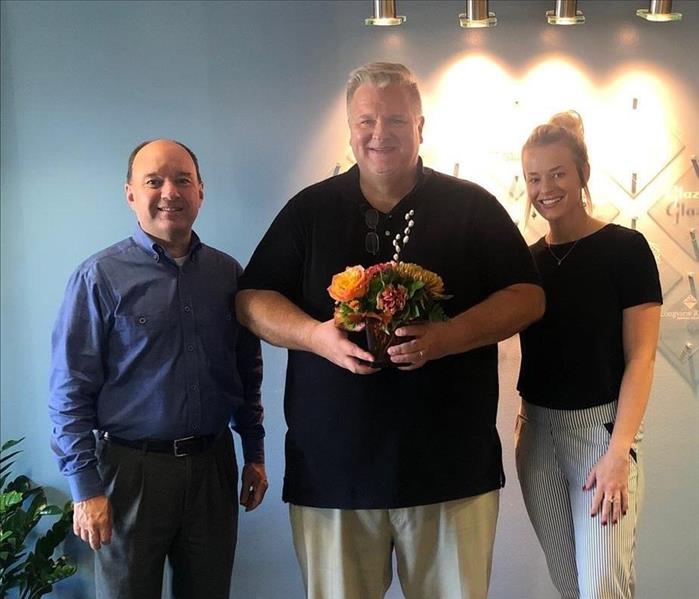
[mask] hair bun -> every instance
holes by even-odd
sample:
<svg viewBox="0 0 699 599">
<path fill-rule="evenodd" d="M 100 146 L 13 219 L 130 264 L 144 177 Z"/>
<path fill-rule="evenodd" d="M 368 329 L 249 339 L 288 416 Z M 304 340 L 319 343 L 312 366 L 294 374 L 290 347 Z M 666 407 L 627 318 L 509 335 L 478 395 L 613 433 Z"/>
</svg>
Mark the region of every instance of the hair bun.
<svg viewBox="0 0 699 599">
<path fill-rule="evenodd" d="M 570 110 L 558 113 L 552 116 L 549 121 L 549 124 L 560 127 L 565 129 L 578 139 L 583 141 L 584 137 L 584 128 L 582 119 L 579 113 L 573 110 Z"/>
</svg>

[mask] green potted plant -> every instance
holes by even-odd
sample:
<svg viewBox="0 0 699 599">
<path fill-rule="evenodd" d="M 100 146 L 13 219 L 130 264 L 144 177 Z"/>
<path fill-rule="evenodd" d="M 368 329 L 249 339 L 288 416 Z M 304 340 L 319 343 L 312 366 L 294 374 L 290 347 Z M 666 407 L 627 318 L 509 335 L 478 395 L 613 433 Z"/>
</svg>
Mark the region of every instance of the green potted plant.
<svg viewBox="0 0 699 599">
<path fill-rule="evenodd" d="M 18 599 L 32 599 L 49 593 L 55 583 L 74 574 L 78 567 L 64 554 L 54 560 L 53 555 L 56 548 L 64 539 L 71 528 L 73 511 L 71 501 L 62 508 L 48 504 L 43 487 L 33 485 L 27 476 L 21 475 L 8 482 L 13 458 L 22 451 L 17 450 L 7 454 L 8 450 L 20 443 L 21 439 L 8 441 L 0 447 L 0 599 L 6 597 L 9 589 L 18 588 Z M 59 516 L 58 520 L 42 535 L 37 538 L 32 552 L 25 545 L 29 534 L 44 516 Z"/>
</svg>

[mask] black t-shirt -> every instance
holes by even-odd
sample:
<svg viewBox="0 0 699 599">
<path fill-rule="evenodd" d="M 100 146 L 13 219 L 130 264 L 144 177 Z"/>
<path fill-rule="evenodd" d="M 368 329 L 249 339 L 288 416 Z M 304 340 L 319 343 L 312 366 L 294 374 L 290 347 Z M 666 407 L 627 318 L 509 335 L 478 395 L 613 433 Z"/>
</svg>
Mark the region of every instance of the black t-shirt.
<svg viewBox="0 0 699 599">
<path fill-rule="evenodd" d="M 408 373 L 389 368 L 365 377 L 353 374 L 312 353 L 290 350 L 286 376 L 285 413 L 287 424 L 284 500 L 300 505 L 348 509 L 390 508 L 427 504 L 480 494 L 503 485 L 500 444 L 495 426 L 498 394 L 496 344 L 426 363 L 425 367 Z M 451 317 L 477 304 L 496 291 L 516 283 L 539 283 L 538 276 L 524 241 L 508 215 L 495 198 L 477 185 L 420 167 L 418 185 L 389 214 L 381 215 L 377 229 L 380 239 L 379 255 L 367 253 L 365 211 L 370 208 L 360 191 L 357 168 L 303 190 L 283 208 L 260 243 L 240 281 L 240 287 L 279 291 L 311 316 L 323 322 L 333 317 L 333 301 L 326 292 L 333 275 L 352 265 L 369 265 L 390 260 L 394 251 L 391 240 L 406 227 L 405 214 L 414 209 L 410 239 L 401 252 L 401 260 L 416 263 L 443 276 L 446 292 L 455 296 L 442 304 Z"/>
<path fill-rule="evenodd" d="M 545 316 L 521 333 L 522 362 L 518 386 L 521 395 L 527 402 L 555 409 L 582 409 L 607 403 L 617 399 L 625 366 L 622 334 L 623 310 L 640 304 L 662 302 L 662 297 L 657 267 L 652 251 L 642 234 L 615 224 L 608 224 L 596 232 L 581 239 L 574 248 L 572 243 L 553 245 L 552 249 L 558 258 L 566 257 L 559 266 L 543 238 L 530 247 L 542 277 L 547 303 Z"/>
</svg>

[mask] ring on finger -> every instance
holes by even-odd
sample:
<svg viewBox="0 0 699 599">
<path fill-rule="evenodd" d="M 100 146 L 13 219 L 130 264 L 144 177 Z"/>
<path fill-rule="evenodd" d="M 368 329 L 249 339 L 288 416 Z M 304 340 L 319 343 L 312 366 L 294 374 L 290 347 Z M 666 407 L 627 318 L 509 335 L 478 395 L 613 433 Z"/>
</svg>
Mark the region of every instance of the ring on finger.
<svg viewBox="0 0 699 599">
<path fill-rule="evenodd" d="M 615 502 L 615 498 L 613 497 L 606 497 L 605 495 L 604 501 L 608 502 L 613 504 Z"/>
</svg>

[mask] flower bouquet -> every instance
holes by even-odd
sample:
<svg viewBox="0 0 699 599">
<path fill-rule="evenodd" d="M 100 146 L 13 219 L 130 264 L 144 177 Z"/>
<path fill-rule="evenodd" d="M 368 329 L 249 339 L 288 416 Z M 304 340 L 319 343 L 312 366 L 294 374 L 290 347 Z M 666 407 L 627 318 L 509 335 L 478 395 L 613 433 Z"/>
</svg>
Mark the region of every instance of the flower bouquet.
<svg viewBox="0 0 699 599">
<path fill-rule="evenodd" d="M 423 321 L 445 321 L 447 317 L 439 301 L 453 297 L 445 294 L 442 278 L 416 264 L 399 262 L 385 262 L 366 268 L 359 266 L 347 267 L 344 271 L 333 276 L 328 292 L 335 301 L 334 319 L 337 326 L 349 331 L 366 330 L 368 349 L 376 359 L 371 365 L 375 367 L 394 366 L 387 354 L 389 346 L 410 340 L 404 336 L 396 341 L 395 332 L 402 325 Z"/>
</svg>

